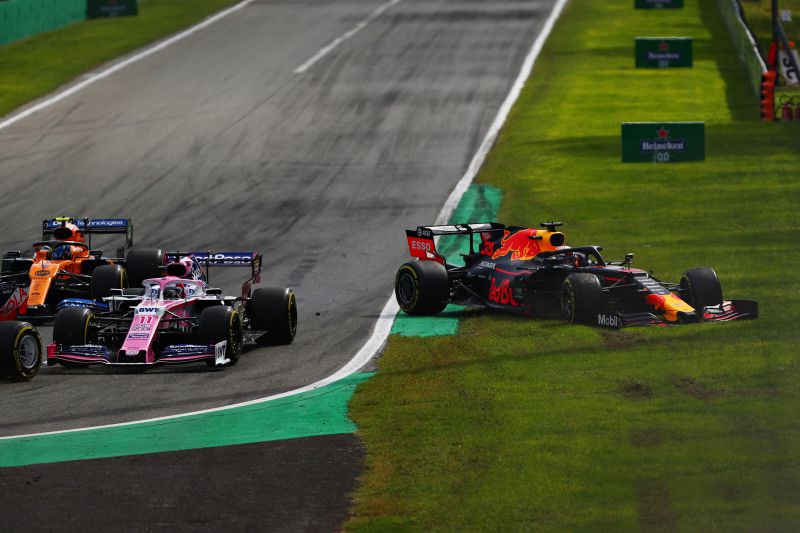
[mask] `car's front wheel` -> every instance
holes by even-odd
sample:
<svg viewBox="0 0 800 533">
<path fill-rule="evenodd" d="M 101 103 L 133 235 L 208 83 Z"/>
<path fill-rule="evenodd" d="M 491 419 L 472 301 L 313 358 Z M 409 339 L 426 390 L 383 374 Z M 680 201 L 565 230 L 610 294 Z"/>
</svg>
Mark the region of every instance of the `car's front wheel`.
<svg viewBox="0 0 800 533">
<path fill-rule="evenodd" d="M 229 361 L 226 366 L 232 366 L 237 363 L 243 347 L 243 336 L 241 318 L 238 312 L 231 307 L 223 305 L 216 305 L 202 310 L 199 319 L 198 326 L 201 342 L 210 345 L 215 345 L 226 340 L 225 356 Z M 215 361 L 209 360 L 208 364 L 214 367 Z"/>
<path fill-rule="evenodd" d="M 722 289 L 717 274 L 713 269 L 705 267 L 688 269 L 683 275 L 680 281 L 681 293 L 682 297 L 701 315 L 704 307 L 720 305 L 723 300 Z"/>
<path fill-rule="evenodd" d="M 592 324 L 598 312 L 602 311 L 603 297 L 601 283 L 596 275 L 587 273 L 574 273 L 567 277 L 562 284 L 561 299 L 561 306 L 562 316 L 568 323 L 575 323 Z"/>
</svg>

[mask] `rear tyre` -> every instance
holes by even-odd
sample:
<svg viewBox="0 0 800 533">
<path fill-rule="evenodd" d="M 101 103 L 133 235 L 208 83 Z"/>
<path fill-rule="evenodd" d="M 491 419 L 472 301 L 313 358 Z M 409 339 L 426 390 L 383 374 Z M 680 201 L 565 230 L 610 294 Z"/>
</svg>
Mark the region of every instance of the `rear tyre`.
<svg viewBox="0 0 800 533">
<path fill-rule="evenodd" d="M 569 323 L 593 324 L 597 314 L 603 307 L 603 296 L 601 284 L 597 276 L 593 274 L 583 273 L 576 273 L 568 276 L 562 284 L 561 301 L 562 317 Z"/>
<path fill-rule="evenodd" d="M 395 287 L 395 295 L 400 308 L 409 315 L 432 315 L 437 314 L 445 308 L 449 300 L 450 290 L 449 278 L 445 267 L 437 261 L 410 261 L 401 266 L 396 274 Z"/>
<path fill-rule="evenodd" d="M 260 344 L 279 344 L 284 345 L 292 343 L 297 331 L 297 310 L 296 297 L 290 288 L 263 287 L 254 290 L 249 305 L 250 324 L 252 329 L 266 331 L 266 333 L 258 338 L 256 342 Z"/>
<path fill-rule="evenodd" d="M 128 281 L 125 269 L 119 265 L 110 265 L 106 264 L 97 267 L 93 270 L 91 278 L 91 289 L 90 291 L 92 300 L 100 300 L 105 297 L 111 296 L 111 289 L 125 289 L 128 285 Z"/>
<path fill-rule="evenodd" d="M 27 381 L 31 379 L 38 373 L 42 363 L 42 345 L 39 333 L 32 325 L 26 322 L 12 321 L 0 322 L 0 373 L 16 381 Z"/>
<path fill-rule="evenodd" d="M 687 301 L 698 313 L 702 313 L 703 307 L 714 306 L 721 304 L 723 300 L 722 289 L 716 273 L 713 269 L 705 267 L 700 268 L 695 268 L 685 271 L 680 281 L 681 294 Z"/>
<path fill-rule="evenodd" d="M 162 250 L 158 249 L 149 249 L 144 248 L 131 250 L 128 254 L 125 265 L 130 287 L 137 288 L 141 287 L 143 280 L 151 278 L 159 277 L 163 275 L 161 267 L 164 265 L 164 258 Z"/>
<path fill-rule="evenodd" d="M 237 363 L 243 347 L 243 338 L 241 318 L 238 312 L 231 307 L 222 305 L 217 305 L 204 309 L 200 314 L 198 327 L 201 343 L 213 345 L 223 341 L 227 341 L 226 356 L 230 361 L 226 366 L 232 366 Z M 206 360 L 208 366 L 215 366 L 215 360 Z"/>
</svg>

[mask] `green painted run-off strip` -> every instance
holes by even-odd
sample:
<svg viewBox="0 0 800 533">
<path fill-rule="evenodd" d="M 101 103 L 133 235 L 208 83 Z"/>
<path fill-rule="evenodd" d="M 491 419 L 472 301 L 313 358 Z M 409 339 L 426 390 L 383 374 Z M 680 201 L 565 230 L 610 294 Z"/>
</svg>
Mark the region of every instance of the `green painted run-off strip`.
<svg viewBox="0 0 800 533">
<path fill-rule="evenodd" d="M 470 186 L 462 198 L 457 208 L 450 217 L 449 224 L 483 222 L 492 222 L 496 220 L 498 211 L 502 200 L 502 190 L 492 186 L 479 184 Z M 393 325 L 392 333 L 403 336 L 424 337 L 453 335 L 457 333 L 460 313 L 464 307 L 449 305 L 441 314 L 431 317 L 413 317 L 400 312 Z M 441 237 L 436 249 L 452 264 L 461 264 L 460 254 L 465 254 L 469 252 L 469 240 L 467 236 Z"/>
<path fill-rule="evenodd" d="M 352 433 L 357 429 L 347 415 L 347 405 L 357 384 L 370 378 L 373 373 L 356 373 L 335 383 L 316 390 L 276 400 L 207 413 L 149 422 L 136 423 L 122 426 L 19 438 L 0 441 L 0 466 L 5 467 L 142 454 L 270 441 L 313 436 Z"/>
</svg>

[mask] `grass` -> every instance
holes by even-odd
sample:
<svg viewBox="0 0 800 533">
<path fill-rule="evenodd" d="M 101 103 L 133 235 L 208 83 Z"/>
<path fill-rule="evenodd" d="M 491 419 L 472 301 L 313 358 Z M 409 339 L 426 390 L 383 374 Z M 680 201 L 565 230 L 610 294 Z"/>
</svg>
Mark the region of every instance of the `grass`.
<svg viewBox="0 0 800 533">
<path fill-rule="evenodd" d="M 9 44 L 0 47 L 0 117 L 30 101 L 50 93 L 61 85 L 99 65 L 187 27 L 236 2 L 231 0 L 139 0 L 139 16 L 129 17 L 88 20 L 54 31 L 38 35 Z"/>
<path fill-rule="evenodd" d="M 798 243 L 800 187 L 800 137 L 797 124 L 761 123 L 745 72 L 731 51 L 730 40 L 711 0 L 688 2 L 683 10 L 635 11 L 629 2 L 570 1 L 478 179 L 504 189 L 501 222 L 531 225 L 550 219 L 564 220 L 569 244 L 603 243 L 608 259 L 636 251 L 636 264 L 667 280 L 677 280 L 685 268 L 710 265 L 718 271 L 727 296 L 759 300 L 762 320 L 745 322 L 612 331 L 490 314 L 465 314 L 458 336 L 424 339 L 391 337 L 375 378 L 358 388 L 350 409 L 368 448 L 367 467 L 346 528 L 353 531 L 414 530 L 456 531 L 589 530 L 793 530 L 800 520 L 800 423 L 800 391 Z M 664 165 L 620 163 L 620 121 L 705 120 L 708 156 L 706 162 Z M 693 69 L 643 70 L 633 69 L 633 38 L 656 35 L 693 35 L 696 57 Z"/>
</svg>

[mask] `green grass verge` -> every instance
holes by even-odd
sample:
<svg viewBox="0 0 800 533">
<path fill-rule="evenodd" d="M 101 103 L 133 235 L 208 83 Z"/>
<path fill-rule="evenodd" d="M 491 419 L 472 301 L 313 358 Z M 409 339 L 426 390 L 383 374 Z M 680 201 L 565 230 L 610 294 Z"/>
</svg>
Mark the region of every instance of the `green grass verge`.
<svg viewBox="0 0 800 533">
<path fill-rule="evenodd" d="M 136 17 L 129 17 L 88 20 L 51 32 L 35 36 L 0 47 L 0 118 L 27 102 L 45 95 L 90 69 L 198 22 L 209 15 L 238 2 L 235 0 L 139 0 L 140 15 Z"/>
<path fill-rule="evenodd" d="M 715 266 L 728 296 L 759 300 L 763 317 L 760 321 L 611 331 L 496 315 L 464 316 L 459 336 L 428 339 L 391 337 L 375 378 L 359 386 L 350 409 L 368 448 L 366 472 L 355 499 L 349 530 L 632 530 L 790 530 L 800 523 L 800 405 L 798 244 L 800 188 L 800 138 L 796 124 L 762 123 L 744 71 L 731 50 L 730 39 L 712 1 L 688 1 L 683 10 L 635 11 L 630 2 L 570 1 L 478 179 L 505 190 L 500 219 L 509 224 L 532 224 L 551 219 L 564 220 L 569 244 L 603 244 L 611 260 L 636 251 L 636 264 L 667 280 L 677 280 L 685 268 Z M 699 120 L 707 121 L 707 160 L 702 163 L 662 165 L 620 163 L 620 121 Z M 641 70 L 633 69 L 634 36 L 689 35 L 696 39 L 693 69 Z"/>
<path fill-rule="evenodd" d="M 772 0 L 740 0 L 742 6 L 745 12 L 746 19 L 748 23 L 759 42 L 765 55 L 768 53 L 770 43 L 772 39 Z M 792 17 L 792 21 L 781 21 L 789 39 L 800 40 L 800 0 L 779 0 L 779 10 L 790 10 Z"/>
</svg>

